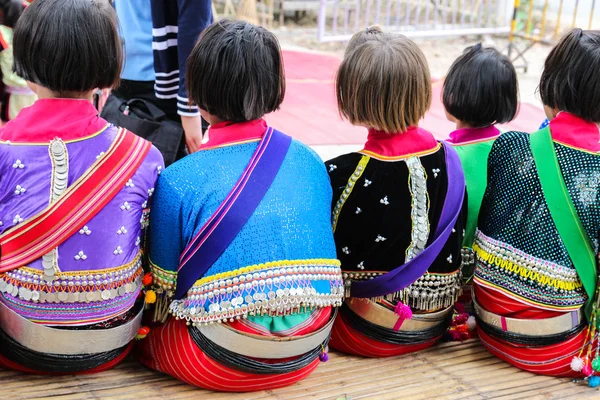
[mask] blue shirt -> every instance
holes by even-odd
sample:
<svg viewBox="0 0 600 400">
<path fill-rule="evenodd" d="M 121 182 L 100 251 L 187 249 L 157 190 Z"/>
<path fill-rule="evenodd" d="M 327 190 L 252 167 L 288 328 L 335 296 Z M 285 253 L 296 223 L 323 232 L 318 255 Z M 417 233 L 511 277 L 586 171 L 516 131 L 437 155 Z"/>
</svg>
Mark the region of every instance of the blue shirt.
<svg viewBox="0 0 600 400">
<path fill-rule="evenodd" d="M 121 36 L 124 42 L 125 59 L 124 68 L 121 77 L 126 80 L 145 81 L 155 81 L 154 59 L 152 45 L 153 40 L 152 31 L 152 14 L 149 0 L 115 0 L 115 8 L 120 21 Z"/>
</svg>

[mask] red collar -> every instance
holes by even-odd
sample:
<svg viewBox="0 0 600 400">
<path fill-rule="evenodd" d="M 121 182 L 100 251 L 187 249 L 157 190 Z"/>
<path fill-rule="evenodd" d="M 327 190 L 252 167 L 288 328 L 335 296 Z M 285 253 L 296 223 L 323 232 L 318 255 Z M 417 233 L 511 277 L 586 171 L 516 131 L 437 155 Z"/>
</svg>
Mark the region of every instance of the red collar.
<svg viewBox="0 0 600 400">
<path fill-rule="evenodd" d="M 212 125 L 211 126 L 208 132 L 208 141 L 201 146 L 201 150 L 204 150 L 217 147 L 242 143 L 259 139 L 263 136 L 267 128 L 267 122 L 263 119 L 259 119 L 255 120 L 235 123 L 236 122 L 224 122 Z"/>
<path fill-rule="evenodd" d="M 98 112 L 89 101 L 80 99 L 39 99 L 30 107 L 23 109 L 14 120 L 9 121 L 0 132 L 0 141 L 9 141 L 17 143 L 45 143 L 57 138 L 67 141 L 72 141 L 94 135 L 105 129 L 108 123 L 98 116 Z"/>
<path fill-rule="evenodd" d="M 448 142 L 454 144 L 459 145 L 482 141 L 483 141 L 495 138 L 499 136 L 500 132 L 495 126 L 491 125 L 486 127 L 476 128 L 464 128 L 458 129 L 450 133 L 450 136 Z"/>
<path fill-rule="evenodd" d="M 405 158 L 411 155 L 421 155 L 433 152 L 439 148 L 439 144 L 431 133 L 419 127 L 410 127 L 406 132 L 390 134 L 372 129 L 369 130 L 368 138 L 363 150 L 361 152 L 376 158 L 387 159 L 396 159 Z"/>
<path fill-rule="evenodd" d="M 578 149 L 595 153 L 600 153 L 600 129 L 597 124 L 588 122 L 572 114 L 565 112 L 560 112 L 555 118 L 550 121 L 550 129 L 553 140 L 570 147 L 574 147 Z"/>
</svg>

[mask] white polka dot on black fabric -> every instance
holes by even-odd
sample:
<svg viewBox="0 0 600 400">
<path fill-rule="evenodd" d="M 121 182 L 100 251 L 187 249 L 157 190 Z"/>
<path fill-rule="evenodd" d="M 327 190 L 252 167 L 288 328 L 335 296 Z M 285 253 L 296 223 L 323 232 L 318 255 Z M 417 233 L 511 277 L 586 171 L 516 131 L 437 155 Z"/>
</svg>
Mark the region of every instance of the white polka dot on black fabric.
<svg viewBox="0 0 600 400">
<path fill-rule="evenodd" d="M 486 217 L 480 219 L 480 228 L 484 234 L 513 245 L 529 254 L 573 268 L 573 265 L 555 227 L 545 200 L 529 144 L 528 134 L 512 132 L 503 135 L 496 142 L 490 154 L 490 163 L 494 171 L 489 177 L 488 192 L 482 205 L 482 214 Z M 598 234 L 600 227 L 600 157 L 595 155 L 557 144 L 555 148 L 567 189 L 586 232 L 594 245 L 594 252 L 598 251 Z"/>
</svg>

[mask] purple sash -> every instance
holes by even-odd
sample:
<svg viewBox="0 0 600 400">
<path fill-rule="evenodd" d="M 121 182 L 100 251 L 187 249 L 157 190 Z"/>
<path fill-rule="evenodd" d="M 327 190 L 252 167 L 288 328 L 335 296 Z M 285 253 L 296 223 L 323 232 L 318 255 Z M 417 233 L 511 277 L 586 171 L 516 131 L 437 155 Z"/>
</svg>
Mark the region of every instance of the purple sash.
<svg viewBox="0 0 600 400">
<path fill-rule="evenodd" d="M 455 150 L 447 142 L 443 142 L 446 159 L 446 167 L 448 175 L 448 188 L 442 212 L 433 243 L 408 262 L 394 269 L 388 273 L 371 280 L 355 282 L 351 285 L 350 296 L 360 298 L 368 298 L 382 296 L 402 290 L 423 276 L 440 253 L 449 238 L 461 212 L 465 193 L 465 180 L 459 157 Z"/>
<path fill-rule="evenodd" d="M 202 277 L 228 247 L 254 212 L 273 182 L 282 164 L 291 143 L 291 137 L 269 127 L 256 149 L 247 167 L 233 188 L 224 201 L 191 241 L 181 255 L 178 271 L 175 299 L 180 300 L 197 280 Z"/>
</svg>

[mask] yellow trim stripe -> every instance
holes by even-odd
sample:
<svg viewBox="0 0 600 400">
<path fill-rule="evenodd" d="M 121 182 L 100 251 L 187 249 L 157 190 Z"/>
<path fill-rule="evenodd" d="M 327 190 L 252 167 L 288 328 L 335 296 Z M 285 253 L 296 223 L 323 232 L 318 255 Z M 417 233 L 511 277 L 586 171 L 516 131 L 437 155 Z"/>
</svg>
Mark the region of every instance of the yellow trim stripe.
<svg viewBox="0 0 600 400">
<path fill-rule="evenodd" d="M 13 146 L 48 146 L 51 141 L 45 142 L 20 142 L 4 141 L 0 140 L 0 144 L 4 144 Z M 107 124 L 106 126 L 99 131 L 88 136 L 71 140 L 63 140 L 64 143 L 73 143 L 82 141 L 93 138 L 99 135 L 105 131 L 111 124 Z"/>
<path fill-rule="evenodd" d="M 565 147 L 575 150 L 579 151 L 596 156 L 600 156 L 600 152 L 595 152 L 581 148 L 562 142 L 557 140 L 553 139 L 554 142 L 559 144 Z"/>
<path fill-rule="evenodd" d="M 533 280 L 542 285 L 549 286 L 559 289 L 571 291 L 582 287 L 582 281 L 572 282 L 556 279 L 534 271 L 530 269 L 512 262 L 497 255 L 491 254 L 482 249 L 477 243 L 473 243 L 473 249 L 479 258 L 491 265 L 494 265 L 503 269 L 509 272 L 514 273 L 525 279 Z"/>
<path fill-rule="evenodd" d="M 473 144 L 482 143 L 490 141 L 494 141 L 501 135 L 496 135 L 498 136 L 488 137 L 490 138 L 479 139 L 471 141 L 459 143 L 452 143 L 448 142 L 454 147 L 459 147 L 468 145 Z"/>
<path fill-rule="evenodd" d="M 344 205 L 346 201 L 349 197 L 355 187 L 358 180 L 363 174 L 369 161 L 370 157 L 365 155 L 364 155 L 359 162 L 355 170 L 350 177 L 337 203 L 336 204 L 332 213 L 332 224 L 333 232 L 335 232 L 337 227 L 339 216 Z"/>
<path fill-rule="evenodd" d="M 241 268 L 231 271 L 221 273 L 202 278 L 196 281 L 193 286 L 199 286 L 222 279 L 233 278 L 241 275 L 269 269 L 286 267 L 307 266 L 329 266 L 340 267 L 341 264 L 339 260 L 333 259 L 318 258 L 316 259 L 284 260 L 257 264 Z M 162 274 L 166 277 L 172 278 L 175 281 L 177 277 L 177 271 L 168 271 L 155 264 L 150 260 L 150 264 L 153 274 L 157 273 Z"/>
<path fill-rule="evenodd" d="M 404 160 L 413 157 L 418 157 L 427 155 L 432 154 L 436 152 L 441 148 L 441 144 L 437 142 L 437 144 L 434 148 L 426 150 L 419 152 L 407 154 L 399 156 L 384 156 L 365 149 L 358 152 L 359 153 L 377 159 L 381 161 L 395 161 Z"/>
<path fill-rule="evenodd" d="M 202 148 L 201 147 L 199 151 L 211 150 L 214 149 L 227 147 L 237 145 L 245 144 L 254 142 L 258 142 L 262 139 L 260 138 L 255 138 L 253 139 L 243 140 L 241 141 L 231 142 L 214 146 Z"/>
</svg>

